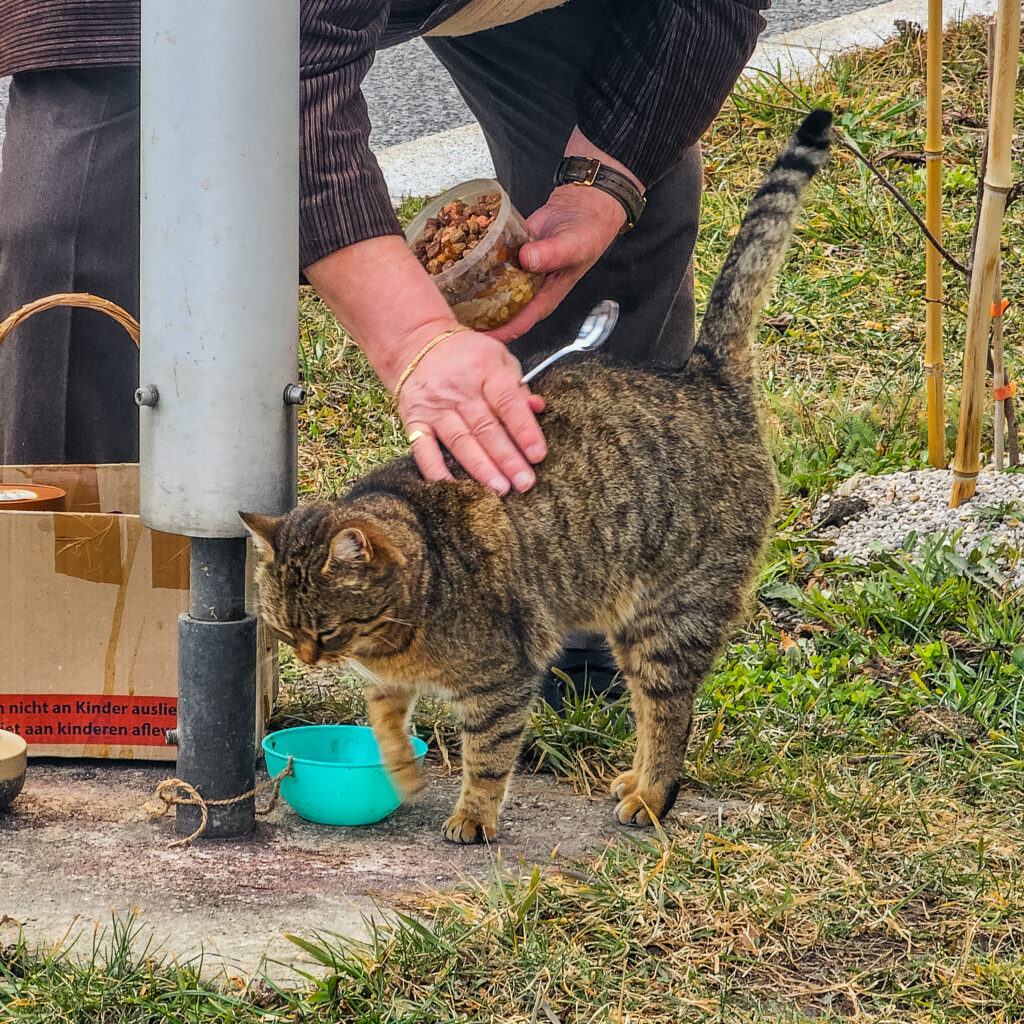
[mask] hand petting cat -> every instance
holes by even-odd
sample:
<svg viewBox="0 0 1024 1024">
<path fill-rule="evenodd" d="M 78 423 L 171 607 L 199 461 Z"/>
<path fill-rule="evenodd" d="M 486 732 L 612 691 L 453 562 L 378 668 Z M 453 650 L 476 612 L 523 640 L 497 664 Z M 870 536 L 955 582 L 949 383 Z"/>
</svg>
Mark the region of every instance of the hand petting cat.
<svg viewBox="0 0 1024 1024">
<path fill-rule="evenodd" d="M 437 441 L 477 480 L 502 495 L 512 488 L 524 492 L 533 486 L 536 477 L 529 463 L 537 463 L 546 456 L 546 442 L 534 415 L 544 409 L 544 399 L 520 383 L 522 372 L 518 362 L 501 343 L 485 334 L 466 331 L 452 336 L 426 354 L 403 385 L 399 397 L 399 411 L 413 441 L 412 450 L 419 469 L 428 480 L 452 479 Z"/>
<path fill-rule="evenodd" d="M 535 415 L 544 409 L 543 400 L 520 383 L 522 369 L 504 345 L 552 312 L 618 235 L 626 217 L 618 200 L 597 189 L 565 185 L 555 189 L 547 202 L 528 219 L 539 239 L 523 248 L 523 261 L 549 275 L 535 297 L 508 325 L 490 334 L 467 331 L 458 324 L 437 288 L 400 236 L 375 237 L 347 245 L 306 269 L 306 276 L 365 353 L 381 379 L 394 394 L 401 382 L 398 404 L 419 469 L 428 480 L 450 479 L 441 444 L 481 484 L 499 493 L 529 490 L 536 480 L 532 465 L 544 459 L 547 447 Z M 594 157 L 628 175 L 629 170 L 593 145 L 576 129 L 567 144 L 566 155 Z M 443 333 L 449 335 L 423 355 L 424 348 Z"/>
<path fill-rule="evenodd" d="M 307 278 L 367 356 L 383 383 L 394 393 L 400 381 L 399 412 L 408 431 L 418 466 L 428 480 L 446 479 L 451 476 L 440 451 L 441 443 L 479 483 L 500 493 L 531 488 L 535 479 L 532 466 L 547 454 L 543 435 L 534 415 L 543 409 L 543 400 L 520 383 L 522 368 L 501 342 L 485 334 L 467 331 L 455 320 L 443 297 L 401 236 L 381 236 L 348 245 L 305 269 Z M 455 331 L 423 356 L 416 361 L 427 345 L 442 334 Z"/>
</svg>

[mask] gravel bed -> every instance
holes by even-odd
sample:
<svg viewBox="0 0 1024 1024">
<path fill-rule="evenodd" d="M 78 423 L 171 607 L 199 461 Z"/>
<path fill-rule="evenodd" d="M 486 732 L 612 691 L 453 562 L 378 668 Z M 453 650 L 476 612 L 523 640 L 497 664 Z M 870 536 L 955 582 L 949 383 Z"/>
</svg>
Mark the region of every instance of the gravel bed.
<svg viewBox="0 0 1024 1024">
<path fill-rule="evenodd" d="M 864 561 L 875 545 L 890 551 L 901 548 L 911 531 L 920 537 L 961 534 L 955 543 L 958 553 L 966 557 L 986 539 L 1013 549 L 1005 562 L 1007 582 L 1024 588 L 1024 559 L 1013 552 L 1024 553 L 1024 470 L 996 473 L 990 465 L 979 474 L 975 496 L 956 509 L 948 508 L 952 485 L 952 471 L 931 469 L 899 472 L 880 476 L 855 474 L 838 491 L 824 497 L 814 511 L 819 536 L 834 541 L 831 557 Z"/>
</svg>

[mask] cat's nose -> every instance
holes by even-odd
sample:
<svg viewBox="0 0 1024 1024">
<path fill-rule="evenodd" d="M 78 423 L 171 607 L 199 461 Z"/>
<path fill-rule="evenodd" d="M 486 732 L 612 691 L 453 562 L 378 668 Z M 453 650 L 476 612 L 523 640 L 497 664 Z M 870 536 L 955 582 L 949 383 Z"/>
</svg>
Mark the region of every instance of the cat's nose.
<svg viewBox="0 0 1024 1024">
<path fill-rule="evenodd" d="M 303 663 L 310 665 L 314 664 L 319 658 L 319 649 L 317 644 L 313 640 L 308 642 L 300 642 L 295 648 L 296 654 Z"/>
</svg>

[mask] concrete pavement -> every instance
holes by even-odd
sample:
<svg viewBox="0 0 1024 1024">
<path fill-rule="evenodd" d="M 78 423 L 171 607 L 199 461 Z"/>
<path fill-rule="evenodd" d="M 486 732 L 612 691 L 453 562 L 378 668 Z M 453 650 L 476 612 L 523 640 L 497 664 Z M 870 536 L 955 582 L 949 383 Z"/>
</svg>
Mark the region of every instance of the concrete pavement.
<svg viewBox="0 0 1024 1024">
<path fill-rule="evenodd" d="M 160 781 L 175 775 L 173 763 L 30 760 L 25 790 L 0 817 L 0 947 L 13 941 L 19 923 L 30 946 L 48 948 L 81 934 L 84 952 L 91 948 L 94 927 L 110 927 L 112 912 L 125 919 L 136 909 L 142 942 L 151 938 L 161 954 L 187 960 L 202 954 L 205 971 L 249 976 L 261 970 L 282 982 L 297 981 L 290 964 L 309 970 L 317 966 L 283 935 L 341 934 L 358 939 L 367 937 L 369 920 L 387 921 L 389 903 L 426 889 L 450 887 L 468 879 L 485 878 L 495 869 L 499 852 L 506 869 L 582 856 L 623 831 L 613 820 L 614 802 L 607 793 L 588 799 L 547 775 L 518 774 L 503 812 L 500 841 L 492 846 L 459 847 L 441 840 L 440 829 L 459 795 L 460 776 L 428 762 L 430 780 L 421 801 L 375 825 L 333 828 L 304 821 L 282 801 L 269 815 L 259 818 L 255 835 L 239 841 L 198 842 L 187 849 L 167 846 L 175 837 L 173 816 L 151 818 L 145 808 Z M 744 801 L 715 800 L 690 791 L 681 795 L 673 814 L 700 821 L 737 818 L 757 811 Z"/>
</svg>

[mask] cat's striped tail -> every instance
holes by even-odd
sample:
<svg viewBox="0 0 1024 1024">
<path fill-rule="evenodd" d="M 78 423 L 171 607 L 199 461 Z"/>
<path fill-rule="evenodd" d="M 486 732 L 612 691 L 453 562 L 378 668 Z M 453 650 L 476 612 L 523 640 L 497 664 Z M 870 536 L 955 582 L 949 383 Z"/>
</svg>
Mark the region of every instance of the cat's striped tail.
<svg viewBox="0 0 1024 1024">
<path fill-rule="evenodd" d="M 825 161 L 828 153 L 832 115 L 828 110 L 814 110 L 801 123 L 786 149 L 778 158 L 751 202 L 709 298 L 694 353 L 715 366 L 747 361 L 754 322 L 763 305 L 765 295 L 781 264 L 806 186 Z"/>
</svg>

